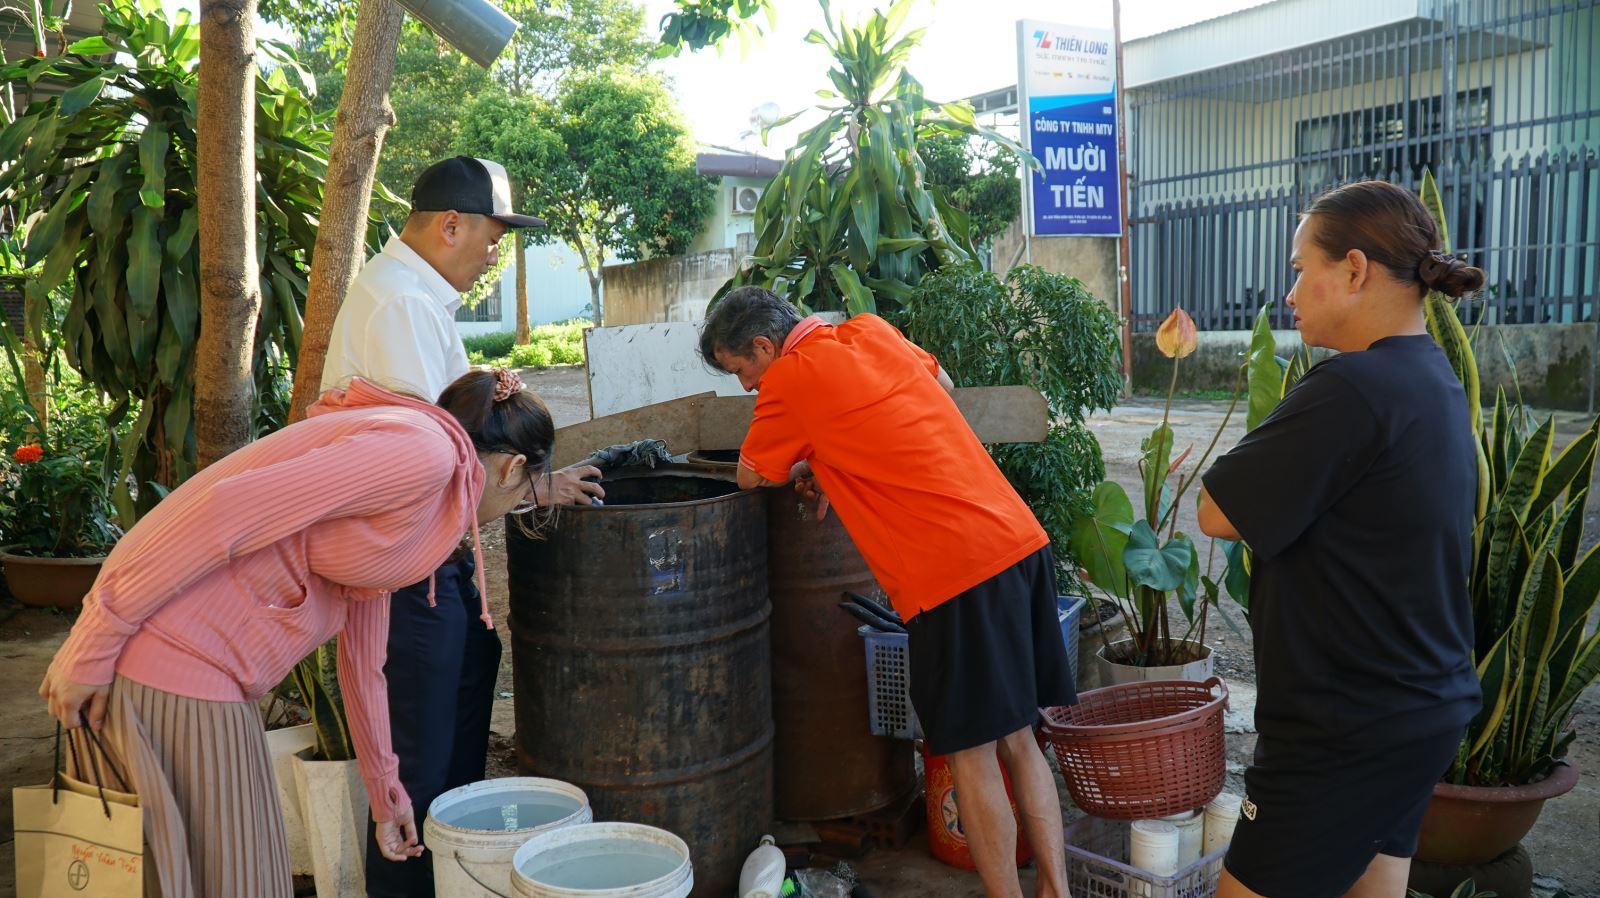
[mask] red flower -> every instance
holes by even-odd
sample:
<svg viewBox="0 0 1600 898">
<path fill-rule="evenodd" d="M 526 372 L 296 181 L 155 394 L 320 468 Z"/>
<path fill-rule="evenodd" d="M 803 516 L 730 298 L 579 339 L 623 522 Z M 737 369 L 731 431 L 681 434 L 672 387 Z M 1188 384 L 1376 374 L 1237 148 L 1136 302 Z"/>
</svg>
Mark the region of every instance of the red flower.
<svg viewBox="0 0 1600 898">
<path fill-rule="evenodd" d="M 29 464 L 39 461 L 44 457 L 44 453 L 42 449 L 39 445 L 32 444 L 28 445 L 24 445 L 15 450 L 13 457 L 15 461 L 21 464 Z"/>
</svg>

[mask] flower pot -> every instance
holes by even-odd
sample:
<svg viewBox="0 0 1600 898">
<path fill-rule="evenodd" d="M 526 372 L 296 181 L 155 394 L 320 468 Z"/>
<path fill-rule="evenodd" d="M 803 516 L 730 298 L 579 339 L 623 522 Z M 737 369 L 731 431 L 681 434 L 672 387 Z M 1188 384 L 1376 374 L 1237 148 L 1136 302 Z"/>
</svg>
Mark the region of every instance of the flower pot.
<svg viewBox="0 0 1600 898">
<path fill-rule="evenodd" d="M 364 894 L 364 861 L 369 803 L 356 761 L 316 761 L 308 758 L 314 749 L 307 749 L 294 756 L 295 773 L 318 898 L 334 898 Z"/>
<path fill-rule="evenodd" d="M 13 554 L 5 547 L 0 549 L 0 559 L 8 589 L 22 604 L 34 607 L 77 607 L 88 593 L 98 575 L 105 556 L 82 558 L 37 557 Z"/>
<path fill-rule="evenodd" d="M 1544 802 L 1569 792 L 1578 782 L 1579 770 L 1569 761 L 1562 761 L 1543 780 L 1522 786 L 1484 787 L 1437 783 L 1424 818 L 1417 853 L 1418 860 L 1436 864 L 1473 865 L 1486 863 L 1504 854 L 1518 844 L 1538 819 Z"/>
<path fill-rule="evenodd" d="M 311 723 L 266 731 L 266 737 L 280 804 L 284 819 L 293 873 L 297 875 L 310 875 L 314 873 L 307 837 L 299 790 L 295 773 L 294 756 L 315 746 L 315 732 Z"/>
<path fill-rule="evenodd" d="M 1099 685 L 1108 686 L 1149 681 L 1174 680 L 1201 682 L 1211 677 L 1213 670 L 1213 653 L 1211 647 L 1190 641 L 1183 644 L 1189 648 L 1193 660 L 1185 664 L 1154 667 L 1140 667 L 1107 660 L 1107 646 L 1102 645 L 1095 655 L 1099 676 Z M 1119 651 L 1131 646 L 1132 640 L 1125 639 L 1110 644 L 1109 648 L 1112 655 L 1116 657 Z"/>
</svg>

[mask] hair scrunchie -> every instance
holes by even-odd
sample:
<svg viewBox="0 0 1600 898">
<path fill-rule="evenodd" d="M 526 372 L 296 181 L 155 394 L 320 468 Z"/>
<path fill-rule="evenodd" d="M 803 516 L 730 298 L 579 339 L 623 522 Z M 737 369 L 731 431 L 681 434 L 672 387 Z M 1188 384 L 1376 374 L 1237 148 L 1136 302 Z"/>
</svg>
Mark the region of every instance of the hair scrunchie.
<svg viewBox="0 0 1600 898">
<path fill-rule="evenodd" d="M 492 369 L 497 381 L 494 393 L 494 402 L 501 402 L 506 400 L 523 389 L 523 383 L 520 377 L 515 371 L 505 368 L 496 368 Z"/>
</svg>

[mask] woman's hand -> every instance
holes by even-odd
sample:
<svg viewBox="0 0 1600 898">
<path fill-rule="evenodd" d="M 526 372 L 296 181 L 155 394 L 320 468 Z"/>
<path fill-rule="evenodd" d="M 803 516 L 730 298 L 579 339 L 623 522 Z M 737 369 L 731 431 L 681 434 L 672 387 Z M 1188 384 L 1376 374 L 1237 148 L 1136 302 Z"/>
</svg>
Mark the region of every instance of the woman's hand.
<svg viewBox="0 0 1600 898">
<path fill-rule="evenodd" d="M 391 820 L 375 823 L 377 844 L 383 857 L 391 861 L 401 862 L 411 858 L 420 857 L 425 849 L 419 842 L 413 810 L 408 808 Z"/>
<path fill-rule="evenodd" d="M 538 506 L 592 504 L 592 499 L 603 499 L 605 494 L 602 485 L 584 478 L 598 479 L 603 476 L 599 468 L 588 465 L 581 465 L 561 469 L 554 472 L 548 477 L 539 477 L 535 486 L 535 500 Z"/>
<path fill-rule="evenodd" d="M 56 668 L 51 666 L 39 688 L 38 694 L 46 701 L 50 713 L 67 729 L 81 727 L 86 714 L 89 726 L 98 731 L 103 728 L 110 688 L 109 684 L 96 686 L 73 682 L 57 672 Z"/>
<path fill-rule="evenodd" d="M 817 482 L 808 462 L 803 461 L 796 464 L 791 471 L 791 477 L 796 491 L 805 501 L 817 504 L 816 520 L 824 520 L 831 503 Z"/>
</svg>

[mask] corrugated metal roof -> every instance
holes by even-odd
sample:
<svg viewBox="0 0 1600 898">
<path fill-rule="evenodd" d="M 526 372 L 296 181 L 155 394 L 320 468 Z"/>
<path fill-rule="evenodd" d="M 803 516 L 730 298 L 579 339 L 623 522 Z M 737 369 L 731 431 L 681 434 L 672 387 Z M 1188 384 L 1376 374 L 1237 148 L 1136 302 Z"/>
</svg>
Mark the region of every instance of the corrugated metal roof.
<svg viewBox="0 0 1600 898">
<path fill-rule="evenodd" d="M 1425 0 L 1341 0 L 1337 4 L 1321 0 L 1274 0 L 1253 7 L 1124 43 L 1125 87 L 1137 87 L 1378 28 L 1424 15 Z"/>
</svg>

